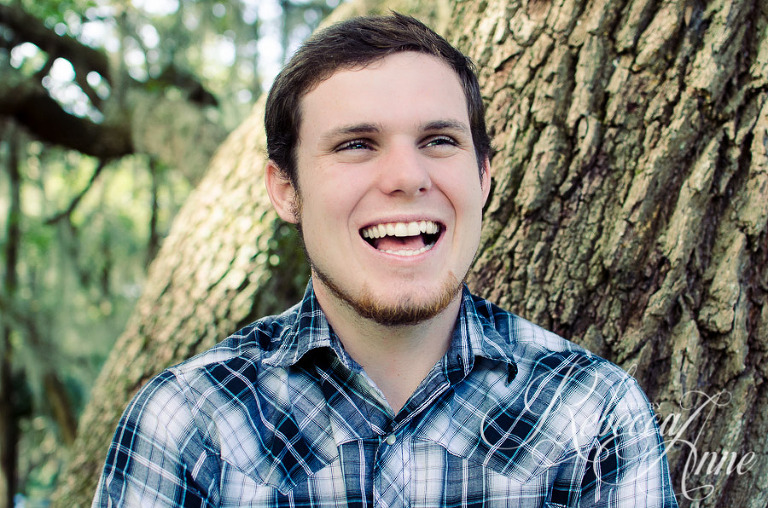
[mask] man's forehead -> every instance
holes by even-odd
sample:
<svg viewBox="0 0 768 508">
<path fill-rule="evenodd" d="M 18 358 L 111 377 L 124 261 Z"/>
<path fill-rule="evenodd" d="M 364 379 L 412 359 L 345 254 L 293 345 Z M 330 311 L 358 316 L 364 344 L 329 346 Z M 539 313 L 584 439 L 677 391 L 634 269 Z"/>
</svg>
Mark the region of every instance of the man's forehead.
<svg viewBox="0 0 768 508">
<path fill-rule="evenodd" d="M 458 73 L 445 61 L 437 56 L 422 52 L 414 51 L 403 51 L 386 55 L 367 62 L 341 65 L 311 83 L 301 94 L 299 98 L 300 106 L 307 97 L 324 84 L 329 81 L 335 80 L 340 75 L 349 75 L 353 76 L 362 74 L 366 71 L 373 71 L 381 69 L 382 67 L 395 61 L 409 59 L 422 61 L 421 72 L 426 76 L 435 73 L 434 68 L 441 68 L 446 71 L 460 84 L 460 79 Z"/>
<path fill-rule="evenodd" d="M 302 129 L 307 114 L 312 113 L 316 119 L 321 116 L 326 129 L 341 134 L 374 132 L 381 129 L 380 118 L 407 117 L 409 122 L 421 130 L 440 129 L 469 130 L 468 105 L 467 98 L 458 75 L 446 62 L 432 55 L 415 52 L 400 52 L 380 59 L 368 65 L 340 68 L 328 77 L 319 82 L 301 97 L 299 107 Z"/>
<path fill-rule="evenodd" d="M 365 71 L 366 70 L 375 70 L 382 67 L 388 62 L 393 59 L 412 58 L 424 58 L 448 67 L 448 64 L 438 57 L 431 54 L 419 51 L 400 51 L 378 56 L 367 61 L 357 62 L 352 62 L 338 65 L 337 67 L 324 73 L 321 77 L 313 82 L 302 95 L 306 95 L 326 81 L 341 73 Z"/>
</svg>

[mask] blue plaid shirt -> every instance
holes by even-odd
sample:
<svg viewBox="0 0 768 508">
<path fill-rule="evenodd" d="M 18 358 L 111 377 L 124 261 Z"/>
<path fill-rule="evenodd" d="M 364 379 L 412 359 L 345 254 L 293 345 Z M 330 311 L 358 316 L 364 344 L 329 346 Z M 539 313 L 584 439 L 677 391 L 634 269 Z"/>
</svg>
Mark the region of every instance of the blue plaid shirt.
<svg viewBox="0 0 768 508">
<path fill-rule="evenodd" d="M 374 383 L 345 351 L 319 306 L 310 283 L 303 301 L 281 315 L 264 318 L 238 332 L 205 353 L 169 369 L 150 381 L 130 403 L 117 429 L 92 506 L 299 506 L 467 507 L 472 506 L 536 507 L 594 506 L 623 507 L 676 506 L 664 450 L 651 406 L 634 380 L 618 367 L 559 337 L 470 294 L 466 287 L 449 351 L 433 368 L 400 412 L 395 415 Z"/>
</svg>

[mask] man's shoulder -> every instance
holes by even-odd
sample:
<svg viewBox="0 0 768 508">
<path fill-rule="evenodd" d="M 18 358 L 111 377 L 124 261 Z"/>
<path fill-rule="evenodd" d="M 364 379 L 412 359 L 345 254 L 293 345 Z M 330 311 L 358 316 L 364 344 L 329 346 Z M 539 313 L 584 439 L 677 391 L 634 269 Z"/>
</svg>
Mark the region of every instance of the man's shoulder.
<svg viewBox="0 0 768 508">
<path fill-rule="evenodd" d="M 272 375 L 265 375 L 262 368 L 263 360 L 278 349 L 286 334 L 290 334 L 298 316 L 297 305 L 278 315 L 266 316 L 240 329 L 211 348 L 166 369 L 147 382 L 135 396 L 126 413 L 136 414 L 156 414 L 158 418 L 165 415 L 169 418 L 185 419 L 178 409 L 169 414 L 168 407 L 188 407 L 188 418 L 197 417 L 202 414 L 211 415 L 230 404 L 242 402 L 241 398 L 252 396 L 253 389 L 258 385 L 273 387 L 281 382 Z"/>
<path fill-rule="evenodd" d="M 475 311 L 483 323 L 485 338 L 498 334 L 495 340 L 500 340 L 511 350 L 511 358 L 518 364 L 527 366 L 534 369 L 575 371 L 584 369 L 596 374 L 610 383 L 625 381 L 633 381 L 630 375 L 620 367 L 571 340 L 565 338 L 478 296 L 471 295 Z"/>
<path fill-rule="evenodd" d="M 203 368 L 218 364 L 224 364 L 230 362 L 247 361 L 257 363 L 277 349 L 283 341 L 285 336 L 290 332 L 298 317 L 298 311 L 299 303 L 280 314 L 266 316 L 239 329 L 211 348 L 196 355 L 168 369 L 175 374 L 180 375 Z"/>
<path fill-rule="evenodd" d="M 590 351 L 567 339 L 505 309 L 490 301 L 475 295 L 471 295 L 474 310 L 484 323 L 484 333 L 488 333 L 487 325 L 497 332 L 502 339 L 513 345 L 555 352 L 576 352 L 593 357 Z"/>
</svg>

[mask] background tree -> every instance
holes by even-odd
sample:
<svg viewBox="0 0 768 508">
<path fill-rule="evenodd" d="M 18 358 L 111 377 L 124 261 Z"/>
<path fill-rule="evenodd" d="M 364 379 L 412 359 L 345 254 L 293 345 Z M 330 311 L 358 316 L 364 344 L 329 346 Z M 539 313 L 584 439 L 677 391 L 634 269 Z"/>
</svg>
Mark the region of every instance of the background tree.
<svg viewBox="0 0 768 508">
<path fill-rule="evenodd" d="M 447 27 L 447 34 L 479 64 L 495 147 L 493 196 L 488 206 L 482 243 L 469 281 L 473 290 L 592 349 L 634 373 L 657 408 L 668 445 L 675 488 L 683 506 L 765 506 L 768 501 L 766 395 L 759 390 L 765 375 L 768 275 L 766 225 L 768 214 L 768 6 L 757 0 L 621 0 L 490 0 L 453 3 L 446 18 L 425 18 L 441 30 L 439 19 L 462 20 Z M 87 505 L 119 413 L 141 384 L 164 367 L 208 347 L 247 321 L 281 309 L 299 298 L 307 276 L 292 230 L 274 220 L 260 177 L 264 160 L 260 107 L 223 144 L 208 173 L 185 206 L 151 270 L 150 282 L 128 327 L 111 354 L 82 419 L 76 454 L 58 496 L 61 506 Z"/>
<path fill-rule="evenodd" d="M 699 499 L 702 506 L 764 507 L 768 502 L 766 394 L 760 387 L 766 376 L 768 262 L 768 4 L 751 0 L 671 1 L 665 2 L 592 0 L 567 2 L 497 1 L 458 4 L 455 16 L 466 21 L 454 35 L 479 65 L 496 147 L 495 195 L 487 209 L 484 236 L 469 284 L 503 305 L 583 345 L 633 372 L 658 408 L 668 446 L 676 491 L 683 505 Z"/>
</svg>

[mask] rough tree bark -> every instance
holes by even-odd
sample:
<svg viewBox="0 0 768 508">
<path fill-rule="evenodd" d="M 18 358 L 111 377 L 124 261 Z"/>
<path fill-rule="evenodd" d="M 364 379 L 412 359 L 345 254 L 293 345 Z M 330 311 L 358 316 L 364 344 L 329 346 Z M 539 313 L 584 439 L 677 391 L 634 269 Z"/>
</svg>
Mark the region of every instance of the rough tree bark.
<svg viewBox="0 0 768 508">
<path fill-rule="evenodd" d="M 491 0 L 455 3 L 450 14 L 452 37 L 479 65 L 496 149 L 493 197 L 487 209 L 484 236 L 469 283 L 474 290 L 632 370 L 658 408 L 669 447 L 675 486 L 683 506 L 692 505 L 683 494 L 702 499 L 700 506 L 765 506 L 768 499 L 766 394 L 758 389 L 765 375 L 768 273 L 766 235 L 768 181 L 768 8 L 758 0 Z M 264 153 L 259 106 L 248 121 L 223 144 L 204 179 L 179 216 L 150 272 L 149 282 L 129 326 L 109 358 L 82 419 L 75 454 L 56 497 L 60 507 L 87 505 L 119 414 L 138 387 L 159 370 L 209 346 L 252 318 L 282 309 L 300 296 L 307 275 L 292 232 L 275 221 L 260 180 Z"/>
<path fill-rule="evenodd" d="M 669 453 L 676 491 L 683 507 L 698 499 L 701 506 L 764 507 L 768 501 L 767 396 L 761 385 L 766 378 L 768 261 L 766 226 L 768 202 L 768 4 L 759 0 L 521 0 L 461 2 L 453 16 L 464 21 L 455 36 L 479 66 L 496 148 L 494 197 L 487 208 L 483 240 L 469 284 L 491 299 L 583 345 L 632 371 L 657 407 Z"/>
</svg>

